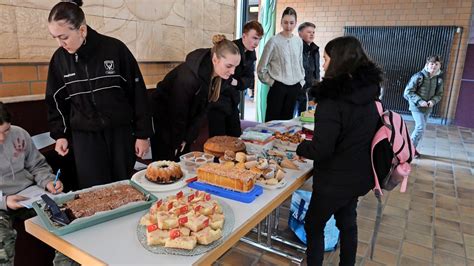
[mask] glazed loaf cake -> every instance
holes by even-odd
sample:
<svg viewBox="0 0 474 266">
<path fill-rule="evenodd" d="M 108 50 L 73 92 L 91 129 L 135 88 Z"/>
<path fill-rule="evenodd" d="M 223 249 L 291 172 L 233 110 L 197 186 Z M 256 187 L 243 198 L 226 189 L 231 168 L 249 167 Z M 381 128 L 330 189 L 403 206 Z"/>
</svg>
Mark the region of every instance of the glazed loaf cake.
<svg viewBox="0 0 474 266">
<path fill-rule="evenodd" d="M 257 176 L 256 174 L 252 172 L 245 169 L 240 169 L 235 167 L 231 168 L 225 166 L 221 164 L 213 163 L 208 163 L 198 168 L 197 173 L 198 181 L 221 187 L 232 190 L 242 192 L 248 192 L 252 190 Z"/>
</svg>

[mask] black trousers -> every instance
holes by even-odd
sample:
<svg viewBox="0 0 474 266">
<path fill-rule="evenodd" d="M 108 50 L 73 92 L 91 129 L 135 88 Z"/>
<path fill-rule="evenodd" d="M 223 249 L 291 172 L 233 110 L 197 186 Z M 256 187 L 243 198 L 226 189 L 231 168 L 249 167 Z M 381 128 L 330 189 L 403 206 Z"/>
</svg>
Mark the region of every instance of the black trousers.
<svg viewBox="0 0 474 266">
<path fill-rule="evenodd" d="M 135 139 L 132 134 L 132 130 L 130 126 L 118 127 L 95 132 L 87 131 L 72 131 L 72 146 L 74 150 L 75 160 L 77 171 L 79 189 L 90 187 L 96 185 L 105 184 L 121 180 L 130 179 L 136 159 L 135 150 Z"/>
<path fill-rule="evenodd" d="M 240 122 L 240 115 L 239 117 L 240 112 L 237 106 L 233 106 L 230 114 L 226 114 L 226 113 L 218 109 L 213 108 L 209 110 L 208 115 L 208 119 L 209 137 L 226 135 L 229 136 L 239 137 L 242 133 Z"/>
<path fill-rule="evenodd" d="M 179 147 L 176 147 L 170 143 L 170 140 L 163 135 L 161 131 L 157 131 L 155 135 L 150 138 L 150 143 L 152 154 L 152 161 L 165 160 L 179 162 L 179 157 L 183 154 L 190 152 L 190 146 L 192 145 L 187 143 L 182 152 L 178 151 Z"/>
<path fill-rule="evenodd" d="M 265 121 L 278 120 L 288 120 L 293 118 L 294 110 L 295 105 L 298 94 L 301 89 L 300 83 L 292 85 L 286 85 L 276 80 L 273 85 L 270 89 L 267 96 L 267 106 L 266 110 Z"/>
<path fill-rule="evenodd" d="M 340 230 L 340 265 L 354 265 L 355 261 L 358 241 L 357 232 L 357 214 L 356 212 L 358 197 L 354 197 L 342 198 L 324 195 L 315 191 L 312 195 L 311 199 L 305 219 L 305 229 L 307 237 L 307 248 L 306 252 L 308 265 L 322 265 L 324 256 L 324 230 L 326 223 L 334 213 L 337 228 Z"/>
</svg>

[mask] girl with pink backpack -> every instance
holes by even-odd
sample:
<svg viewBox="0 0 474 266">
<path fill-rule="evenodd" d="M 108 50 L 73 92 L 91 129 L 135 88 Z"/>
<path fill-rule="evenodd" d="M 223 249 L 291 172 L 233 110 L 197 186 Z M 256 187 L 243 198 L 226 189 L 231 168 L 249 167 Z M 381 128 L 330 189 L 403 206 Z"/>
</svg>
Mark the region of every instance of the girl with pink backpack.
<svg viewBox="0 0 474 266">
<path fill-rule="evenodd" d="M 305 141 L 298 146 L 297 155 L 314 160 L 314 169 L 313 192 L 305 219 L 305 228 L 307 236 L 307 257 L 308 265 L 322 265 L 324 254 L 324 226 L 333 214 L 336 220 L 336 225 L 340 231 L 340 265 L 354 265 L 355 261 L 358 241 L 357 236 L 356 210 L 358 197 L 364 195 L 372 189 L 375 185 L 371 159 L 371 144 L 378 127 L 380 116 L 375 104 L 380 92 L 379 84 L 382 80 L 382 70 L 368 58 L 360 43 L 355 37 L 346 36 L 331 40 L 325 47 L 324 56 L 324 66 L 325 76 L 319 84 L 312 88 L 311 93 L 315 98 L 318 104 L 315 114 L 315 122 L 314 135 L 312 141 Z"/>
</svg>

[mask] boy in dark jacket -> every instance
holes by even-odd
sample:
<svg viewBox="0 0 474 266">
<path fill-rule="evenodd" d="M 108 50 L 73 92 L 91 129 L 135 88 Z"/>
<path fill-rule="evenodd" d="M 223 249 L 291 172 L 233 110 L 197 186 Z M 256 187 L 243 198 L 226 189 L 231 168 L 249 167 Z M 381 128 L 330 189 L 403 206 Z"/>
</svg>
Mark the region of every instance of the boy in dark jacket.
<svg viewBox="0 0 474 266">
<path fill-rule="evenodd" d="M 307 110 L 307 105 L 310 100 L 313 100 L 308 97 L 308 91 L 314 84 L 320 80 L 320 58 L 319 47 L 314 43 L 315 31 L 315 24 L 308 22 L 303 22 L 298 28 L 298 33 L 302 40 L 303 44 L 303 66 L 305 70 L 305 84 L 302 88 L 298 96 L 296 104 L 296 116 L 298 116 L 303 112 Z"/>
<path fill-rule="evenodd" d="M 209 137 L 221 135 L 225 135 L 237 137 L 241 136 L 240 116 L 240 112 L 238 108 L 240 101 L 240 92 L 248 88 L 253 88 L 255 77 L 255 67 L 256 55 L 255 51 L 264 33 L 261 24 L 256 21 L 251 21 L 244 24 L 242 38 L 233 41 L 239 49 L 241 57 L 240 63 L 237 67 L 229 85 L 221 89 L 221 94 L 218 101 L 210 104 L 210 109 L 208 115 Z"/>
<path fill-rule="evenodd" d="M 425 66 L 423 70 L 413 75 L 405 88 L 404 95 L 409 104 L 409 109 L 411 112 L 415 123 L 415 127 L 411 135 L 411 139 L 416 149 L 422 138 L 426 126 L 427 120 L 433 109 L 434 105 L 438 104 L 441 100 L 443 95 L 443 80 L 441 76 L 441 60 L 439 56 L 434 55 L 427 58 Z M 418 151 L 415 156 L 419 157 Z"/>
</svg>

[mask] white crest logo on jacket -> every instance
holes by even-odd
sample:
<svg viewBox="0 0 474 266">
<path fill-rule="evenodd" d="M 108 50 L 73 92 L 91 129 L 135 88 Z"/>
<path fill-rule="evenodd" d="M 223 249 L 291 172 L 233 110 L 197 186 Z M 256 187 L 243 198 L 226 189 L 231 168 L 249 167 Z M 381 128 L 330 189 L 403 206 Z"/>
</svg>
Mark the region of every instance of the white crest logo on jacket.
<svg viewBox="0 0 474 266">
<path fill-rule="evenodd" d="M 106 60 L 104 61 L 105 73 L 108 74 L 115 74 L 114 67 L 114 61 L 112 60 Z"/>
</svg>

